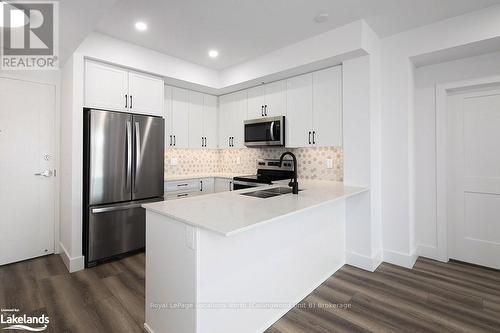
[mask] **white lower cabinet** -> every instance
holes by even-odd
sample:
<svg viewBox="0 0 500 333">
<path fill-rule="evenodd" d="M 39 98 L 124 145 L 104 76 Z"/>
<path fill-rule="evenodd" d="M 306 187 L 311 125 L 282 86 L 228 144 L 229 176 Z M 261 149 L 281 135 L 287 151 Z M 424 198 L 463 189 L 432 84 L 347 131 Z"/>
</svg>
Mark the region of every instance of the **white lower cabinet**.
<svg viewBox="0 0 500 333">
<path fill-rule="evenodd" d="M 213 193 L 216 192 L 216 186 L 218 186 L 218 192 L 228 191 L 232 190 L 232 179 L 207 177 L 205 178 L 200 178 L 183 180 L 173 181 L 168 181 L 164 183 L 164 194 L 165 200 L 168 200 L 184 198 Z"/>
<path fill-rule="evenodd" d="M 215 178 L 214 188 L 214 192 L 217 193 L 229 191 L 232 191 L 233 189 L 233 180 L 230 178 Z"/>
</svg>

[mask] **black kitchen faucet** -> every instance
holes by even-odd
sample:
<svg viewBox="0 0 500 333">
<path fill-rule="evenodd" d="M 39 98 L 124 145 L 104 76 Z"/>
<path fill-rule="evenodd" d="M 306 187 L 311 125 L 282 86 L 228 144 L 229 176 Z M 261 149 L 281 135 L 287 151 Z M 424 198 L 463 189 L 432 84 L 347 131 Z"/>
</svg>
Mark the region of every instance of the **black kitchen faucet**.
<svg viewBox="0 0 500 333">
<path fill-rule="evenodd" d="M 293 160 L 294 170 L 293 169 L 294 174 L 294 178 L 290 181 L 289 186 L 292 187 L 292 193 L 294 194 L 298 194 L 299 190 L 298 191 L 297 171 L 297 160 L 295 155 L 291 152 L 285 152 L 281 155 L 280 160 L 280 168 L 286 155 L 290 155 L 291 156 Z"/>
</svg>

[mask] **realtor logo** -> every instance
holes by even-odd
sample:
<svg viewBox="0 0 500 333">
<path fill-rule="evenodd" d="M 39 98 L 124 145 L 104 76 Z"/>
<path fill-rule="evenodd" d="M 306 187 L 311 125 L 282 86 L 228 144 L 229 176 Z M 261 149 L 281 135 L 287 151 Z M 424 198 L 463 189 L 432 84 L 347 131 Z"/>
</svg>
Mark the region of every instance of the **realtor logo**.
<svg viewBox="0 0 500 333">
<path fill-rule="evenodd" d="M 2 32 L 0 60 L 0 69 L 7 70 L 37 70 L 58 69 L 58 39 L 58 3 L 51 1 L 30 2 L 18 1 L 0 1 L 0 28 Z"/>
</svg>

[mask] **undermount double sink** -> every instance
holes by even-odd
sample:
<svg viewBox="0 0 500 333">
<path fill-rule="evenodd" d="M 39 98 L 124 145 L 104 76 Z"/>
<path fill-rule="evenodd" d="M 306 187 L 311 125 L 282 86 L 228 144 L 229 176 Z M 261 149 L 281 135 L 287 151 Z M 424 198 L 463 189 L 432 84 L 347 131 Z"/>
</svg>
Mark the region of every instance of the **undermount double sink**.
<svg viewBox="0 0 500 333">
<path fill-rule="evenodd" d="M 288 187 L 277 187 L 275 188 L 266 189 L 242 193 L 240 194 L 242 195 L 255 197 L 262 198 L 268 198 L 292 193 L 292 188 Z"/>
</svg>

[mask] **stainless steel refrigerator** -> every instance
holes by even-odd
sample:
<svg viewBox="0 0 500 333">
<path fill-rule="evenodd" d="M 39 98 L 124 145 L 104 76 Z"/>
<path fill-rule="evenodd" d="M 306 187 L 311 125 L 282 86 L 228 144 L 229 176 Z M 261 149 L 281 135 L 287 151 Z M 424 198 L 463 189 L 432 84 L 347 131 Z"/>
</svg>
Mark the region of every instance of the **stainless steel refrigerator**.
<svg viewBox="0 0 500 333">
<path fill-rule="evenodd" d="M 84 157 L 84 229 L 83 250 L 87 267 L 145 248 L 145 212 L 140 204 L 163 200 L 164 148 L 164 118 L 92 109 L 84 109 L 84 140 L 85 144 Z"/>
</svg>

